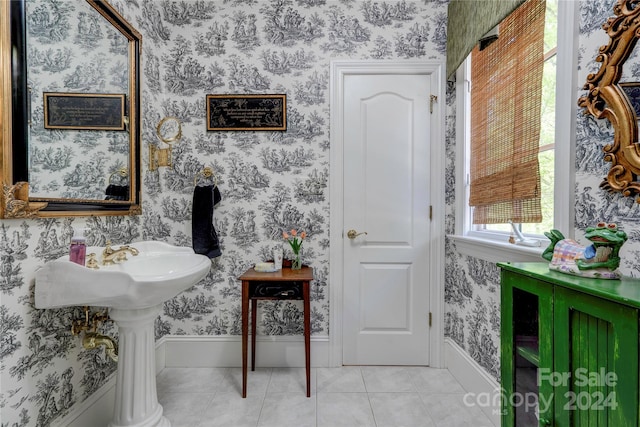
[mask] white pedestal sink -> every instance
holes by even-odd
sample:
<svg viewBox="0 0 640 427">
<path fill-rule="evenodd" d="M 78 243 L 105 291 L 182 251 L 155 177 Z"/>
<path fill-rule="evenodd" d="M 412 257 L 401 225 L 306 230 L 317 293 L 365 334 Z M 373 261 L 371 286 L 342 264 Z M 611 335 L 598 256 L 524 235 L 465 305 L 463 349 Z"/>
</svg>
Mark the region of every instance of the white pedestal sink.
<svg viewBox="0 0 640 427">
<path fill-rule="evenodd" d="M 146 241 L 128 245 L 140 251 L 138 256 L 127 255 L 129 259 L 116 265 L 101 266 L 97 271 L 69 262 L 68 255 L 47 263 L 36 272 L 35 306 L 41 309 L 83 305 L 109 307 L 109 314 L 119 327 L 119 348 L 114 415 L 109 427 L 171 427 L 170 423 L 163 415 L 163 407 L 158 403 L 155 376 L 155 345 L 154 322 L 160 311 L 163 302 L 174 297 L 195 284 L 206 276 L 211 266 L 210 258 L 195 254 L 191 248 L 174 246 L 161 242 Z M 95 252 L 100 265 L 103 247 L 89 247 L 87 253 Z"/>
</svg>

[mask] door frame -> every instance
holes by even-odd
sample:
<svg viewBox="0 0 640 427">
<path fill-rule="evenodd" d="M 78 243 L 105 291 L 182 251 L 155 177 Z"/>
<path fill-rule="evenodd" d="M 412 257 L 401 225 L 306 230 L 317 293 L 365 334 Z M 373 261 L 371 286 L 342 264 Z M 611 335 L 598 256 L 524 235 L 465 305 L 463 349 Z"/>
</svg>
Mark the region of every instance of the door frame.
<svg viewBox="0 0 640 427">
<path fill-rule="evenodd" d="M 445 218 L 445 114 L 446 104 L 445 89 L 446 85 L 443 76 L 444 61 L 388 61 L 366 60 L 333 60 L 331 64 L 330 87 L 330 244 L 329 264 L 330 302 L 329 364 L 333 367 L 342 366 L 343 358 L 343 267 L 343 242 L 344 238 L 343 201 L 344 168 L 343 110 L 344 78 L 349 75 L 386 74 L 406 75 L 411 74 L 423 74 L 431 79 L 432 95 L 437 96 L 437 101 L 432 103 L 430 134 L 430 189 L 432 212 L 430 224 L 429 295 L 429 310 L 432 314 L 432 323 L 429 335 L 429 366 L 440 368 L 444 367 L 444 256 Z"/>
</svg>

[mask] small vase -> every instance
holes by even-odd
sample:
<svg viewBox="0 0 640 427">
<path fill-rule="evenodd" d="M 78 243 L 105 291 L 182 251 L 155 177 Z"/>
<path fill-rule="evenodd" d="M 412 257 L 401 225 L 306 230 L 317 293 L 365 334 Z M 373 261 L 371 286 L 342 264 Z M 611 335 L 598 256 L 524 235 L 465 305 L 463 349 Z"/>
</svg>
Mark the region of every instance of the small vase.
<svg viewBox="0 0 640 427">
<path fill-rule="evenodd" d="M 283 251 L 281 248 L 277 248 L 273 250 L 273 256 L 274 266 L 276 270 L 280 270 L 282 269 L 283 261 Z"/>
<path fill-rule="evenodd" d="M 301 269 L 302 265 L 301 256 L 300 258 L 300 253 L 294 253 L 294 259 L 292 260 L 291 269 L 293 270 L 297 270 Z"/>
</svg>

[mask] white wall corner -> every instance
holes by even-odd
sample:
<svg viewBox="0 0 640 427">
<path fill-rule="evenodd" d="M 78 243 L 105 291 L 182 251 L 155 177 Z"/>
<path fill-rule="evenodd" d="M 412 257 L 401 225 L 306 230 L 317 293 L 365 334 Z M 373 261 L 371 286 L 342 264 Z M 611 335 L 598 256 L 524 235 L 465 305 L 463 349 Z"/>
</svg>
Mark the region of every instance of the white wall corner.
<svg viewBox="0 0 640 427">
<path fill-rule="evenodd" d="M 501 391 L 500 384 L 492 377 L 474 360 L 456 342 L 449 338 L 445 338 L 445 350 L 447 366 L 446 367 L 467 392 L 465 396 L 465 404 L 478 406 L 489 419 L 496 427 L 500 427 L 501 399 Z"/>
</svg>

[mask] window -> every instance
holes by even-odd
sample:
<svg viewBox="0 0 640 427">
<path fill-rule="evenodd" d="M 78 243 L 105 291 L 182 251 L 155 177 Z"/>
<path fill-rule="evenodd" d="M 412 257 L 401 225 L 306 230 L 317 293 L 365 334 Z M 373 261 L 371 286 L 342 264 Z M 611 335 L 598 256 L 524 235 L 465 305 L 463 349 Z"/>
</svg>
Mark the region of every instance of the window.
<svg viewBox="0 0 640 427">
<path fill-rule="evenodd" d="M 577 9 L 568 0 L 546 0 L 544 38 L 544 65 L 542 71 L 542 92 L 539 115 L 540 125 L 539 138 L 536 149 L 540 175 L 540 199 L 542 222 L 514 224 L 532 245 L 546 246 L 543 233 L 553 228 L 558 228 L 566 234 L 572 219 L 568 217 L 572 210 L 568 207 L 572 201 L 573 188 L 572 179 L 571 149 L 557 145 L 556 140 L 568 145 L 574 140 L 571 129 L 575 126 L 575 79 L 576 69 L 575 48 L 576 17 Z M 457 118 L 458 172 L 456 234 L 485 240 L 507 242 L 513 234 L 511 225 L 505 222 L 497 224 L 473 224 L 473 208 L 469 206 L 470 189 L 471 129 L 472 110 L 470 89 L 473 85 L 471 54 L 458 71 L 456 79 L 457 93 Z M 558 34 L 558 19 L 569 24 Z M 562 123 L 557 129 L 555 123 Z"/>
<path fill-rule="evenodd" d="M 479 43 L 471 53 L 471 76 L 470 191 L 469 204 L 472 208 L 473 224 L 506 224 L 510 221 L 517 222 L 541 222 L 540 193 L 540 178 L 538 162 L 540 135 L 540 117 L 544 60 L 545 0 L 528 0 L 509 15 L 499 24 L 499 36 L 482 50 Z"/>
</svg>

